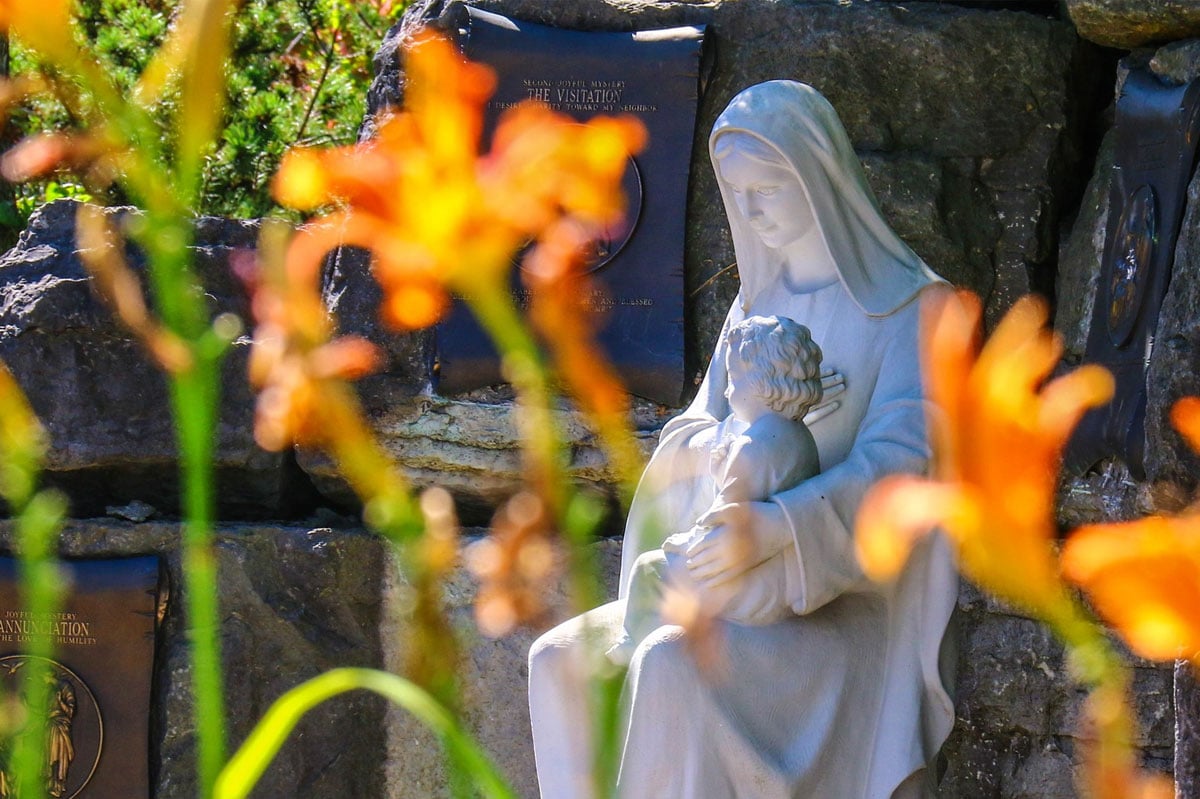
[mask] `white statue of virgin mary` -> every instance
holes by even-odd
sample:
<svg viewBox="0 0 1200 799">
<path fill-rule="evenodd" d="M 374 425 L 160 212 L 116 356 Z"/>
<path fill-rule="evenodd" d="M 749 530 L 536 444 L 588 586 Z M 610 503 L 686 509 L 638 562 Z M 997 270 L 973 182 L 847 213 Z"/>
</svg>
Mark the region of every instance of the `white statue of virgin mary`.
<svg viewBox="0 0 1200 799">
<path fill-rule="evenodd" d="M 742 286 L 725 323 L 704 382 L 691 406 L 666 426 L 630 509 L 622 560 L 622 598 L 558 626 L 538 639 L 530 653 L 530 706 L 542 799 L 593 797 L 587 681 L 596 657 L 621 639 L 624 597 L 637 556 L 661 546 L 665 537 L 698 524 L 710 530 L 690 563 L 701 584 L 734 581 L 755 593 L 765 624 L 719 618 L 707 641 L 724 667 L 700 668 L 676 625 L 662 625 L 638 643 L 625 678 L 617 794 L 625 799 L 774 799 L 905 799 L 922 796 L 925 769 L 951 729 L 954 711 L 944 685 L 948 647 L 942 646 L 958 586 L 948 551 L 938 537 L 928 537 L 894 585 L 869 583 L 854 559 L 853 520 L 866 489 L 887 473 L 924 471 L 929 457 L 918 355 L 919 297 L 945 285 L 889 228 L 877 208 L 858 160 L 832 106 L 811 87 L 788 80 L 753 85 L 735 97 L 718 119 L 708 143 L 731 228 Z M 827 367 L 845 379 L 835 406 L 807 419 L 819 456 L 821 472 L 760 502 L 724 506 L 697 518 L 709 507 L 694 443 L 728 414 L 725 330 L 751 315 L 787 317 L 809 328 Z M 721 548 L 737 518 L 752 546 Z"/>
</svg>

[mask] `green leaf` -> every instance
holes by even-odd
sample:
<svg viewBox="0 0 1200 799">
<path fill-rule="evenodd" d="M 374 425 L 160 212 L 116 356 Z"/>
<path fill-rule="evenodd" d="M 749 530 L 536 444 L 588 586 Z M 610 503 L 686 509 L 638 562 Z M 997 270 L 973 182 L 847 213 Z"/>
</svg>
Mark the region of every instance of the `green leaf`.
<svg viewBox="0 0 1200 799">
<path fill-rule="evenodd" d="M 384 671 L 358 668 L 340 668 L 322 674 L 288 691 L 274 703 L 218 777 L 215 788 L 214 799 L 242 799 L 248 795 L 297 723 L 307 712 L 326 700 L 350 690 L 363 689 L 374 691 L 407 710 L 439 736 L 454 761 L 462 765 L 482 795 L 488 799 L 516 799 L 516 795 L 478 745 L 461 727 L 455 718 L 425 691 L 408 680 Z"/>
</svg>

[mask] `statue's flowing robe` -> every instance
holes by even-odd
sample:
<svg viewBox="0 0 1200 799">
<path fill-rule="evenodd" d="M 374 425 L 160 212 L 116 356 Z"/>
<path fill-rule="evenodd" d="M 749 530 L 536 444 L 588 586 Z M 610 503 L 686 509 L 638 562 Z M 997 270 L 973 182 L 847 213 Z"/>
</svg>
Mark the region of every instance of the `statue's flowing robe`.
<svg viewBox="0 0 1200 799">
<path fill-rule="evenodd" d="M 746 90 L 721 114 L 710 141 L 734 131 L 756 136 L 780 152 L 803 185 L 840 280 L 815 291 L 798 291 L 786 265 L 752 233 L 722 184 L 743 285 L 724 328 L 749 315 L 784 315 L 809 327 L 827 366 L 846 376 L 839 409 L 810 426 L 820 457 L 821 473 L 771 497 L 786 519 L 795 545 L 786 552 L 776 589 L 794 614 L 777 623 L 750 627 L 720 620 L 704 640 L 708 657 L 698 662 L 681 628 L 666 624 L 639 643 L 625 678 L 618 792 L 623 799 L 890 799 L 926 766 L 950 731 L 954 711 L 945 687 L 944 637 L 958 585 L 946 545 L 938 536 L 923 541 L 896 582 L 884 587 L 866 581 L 854 556 L 852 531 L 858 506 L 869 487 L 886 474 L 925 471 L 929 457 L 918 353 L 920 297 L 945 288 L 880 218 L 848 140 L 829 103 L 803 84 L 772 82 Z M 622 633 L 623 598 L 553 628 L 535 643 L 530 658 L 530 706 L 542 799 L 590 798 L 590 740 L 586 682 L 590 651 L 605 651 Z M 638 554 L 658 547 L 689 501 L 674 479 L 691 439 L 727 414 L 724 329 L 701 390 L 690 407 L 666 426 L 630 510 L 622 561 L 622 587 Z"/>
</svg>

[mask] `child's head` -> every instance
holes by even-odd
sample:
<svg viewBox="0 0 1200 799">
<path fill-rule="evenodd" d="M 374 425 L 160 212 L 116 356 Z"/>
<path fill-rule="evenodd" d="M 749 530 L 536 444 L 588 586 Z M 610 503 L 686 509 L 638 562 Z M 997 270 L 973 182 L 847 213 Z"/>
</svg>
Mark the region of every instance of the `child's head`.
<svg viewBox="0 0 1200 799">
<path fill-rule="evenodd" d="M 813 341 L 807 328 L 785 317 L 772 316 L 768 317 L 752 316 L 731 327 L 727 335 L 728 351 L 726 363 L 729 376 L 729 389 L 727 393 L 733 413 L 741 418 L 745 415 L 738 408 L 743 404 L 734 394 L 744 392 L 773 411 L 791 419 L 800 419 L 822 396 L 820 373 L 821 350 Z"/>
</svg>

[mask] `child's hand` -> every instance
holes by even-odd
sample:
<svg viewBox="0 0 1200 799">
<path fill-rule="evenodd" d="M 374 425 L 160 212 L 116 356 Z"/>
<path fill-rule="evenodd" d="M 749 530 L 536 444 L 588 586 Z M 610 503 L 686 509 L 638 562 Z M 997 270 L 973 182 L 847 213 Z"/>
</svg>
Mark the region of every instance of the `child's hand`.
<svg viewBox="0 0 1200 799">
<path fill-rule="evenodd" d="M 685 551 L 686 565 L 693 580 L 702 587 L 711 587 L 735 577 L 773 556 L 791 543 L 791 532 L 781 509 L 773 503 L 761 502 L 728 503 L 707 513 L 698 520 L 693 541 Z"/>
</svg>

